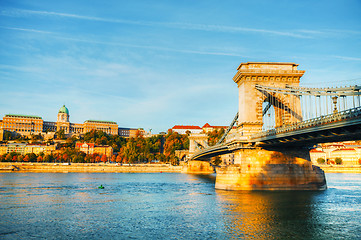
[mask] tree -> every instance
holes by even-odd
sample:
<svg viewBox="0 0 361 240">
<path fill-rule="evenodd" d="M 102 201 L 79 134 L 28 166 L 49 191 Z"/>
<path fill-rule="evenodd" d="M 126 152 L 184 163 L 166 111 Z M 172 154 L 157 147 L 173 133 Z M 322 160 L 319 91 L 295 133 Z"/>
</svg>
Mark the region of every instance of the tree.
<svg viewBox="0 0 361 240">
<path fill-rule="evenodd" d="M 104 155 L 102 155 L 101 160 L 103 163 L 107 162 L 107 157 L 104 153 Z"/>
<path fill-rule="evenodd" d="M 66 138 L 65 135 L 64 129 L 62 129 L 56 132 L 56 139 L 65 139 Z"/>
<path fill-rule="evenodd" d="M 208 132 L 207 134 L 209 138 L 208 139 L 208 145 L 211 146 L 215 145 L 221 138 L 223 135 L 225 131 L 223 128 L 219 128 L 221 129 L 215 129 L 211 132 Z"/>
<path fill-rule="evenodd" d="M 338 157 L 335 158 L 335 162 L 337 165 L 341 165 L 342 163 L 342 158 Z"/>
<path fill-rule="evenodd" d="M 64 153 L 62 156 L 63 161 L 66 162 L 69 160 L 69 157 L 67 153 Z"/>
<path fill-rule="evenodd" d="M 29 161 L 32 162 L 36 162 L 37 158 L 36 154 L 32 153 L 26 155 L 29 157 Z"/>
<path fill-rule="evenodd" d="M 176 132 L 169 131 L 166 137 L 166 139 L 164 145 L 164 153 L 166 161 L 177 162 L 175 156 L 175 151 L 178 150 L 182 150 L 189 149 L 189 139 L 187 135 L 181 135 Z"/>
<path fill-rule="evenodd" d="M 54 158 L 52 154 L 48 154 L 44 156 L 43 159 L 44 162 L 50 162 L 54 161 Z"/>
<path fill-rule="evenodd" d="M 9 153 L 8 153 L 5 158 L 6 162 L 11 162 L 12 158 L 11 154 Z"/>
<path fill-rule="evenodd" d="M 116 158 L 116 162 L 119 163 L 123 162 L 122 161 L 122 158 L 120 154 L 118 154 Z M 114 156 L 114 155 L 113 154 L 113 156 Z"/>
<path fill-rule="evenodd" d="M 26 155 L 23 159 L 24 162 L 29 162 L 30 158 L 29 159 L 29 155 Z"/>
<path fill-rule="evenodd" d="M 116 162 L 116 155 L 113 154 L 111 157 L 111 162 L 114 162 L 112 163 Z"/>
<path fill-rule="evenodd" d="M 222 163 L 222 161 L 220 157 L 221 156 L 215 156 L 217 157 L 212 157 L 211 160 L 211 164 L 217 166 Z"/>
<path fill-rule="evenodd" d="M 37 162 L 42 162 L 43 161 L 43 157 L 42 156 L 38 156 L 37 158 Z"/>
<path fill-rule="evenodd" d="M 17 157 L 17 161 L 20 162 L 22 162 L 24 157 L 22 156 L 24 155 L 18 155 Z"/>
<path fill-rule="evenodd" d="M 323 158 L 319 158 L 316 160 L 318 164 L 324 164 L 325 163 L 325 159 Z"/>
</svg>

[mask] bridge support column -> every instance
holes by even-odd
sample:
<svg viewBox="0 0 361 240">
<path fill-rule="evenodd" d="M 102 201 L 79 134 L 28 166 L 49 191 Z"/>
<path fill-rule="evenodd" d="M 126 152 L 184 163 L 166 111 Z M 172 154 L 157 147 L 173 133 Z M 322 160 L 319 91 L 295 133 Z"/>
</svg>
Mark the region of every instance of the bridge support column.
<svg viewBox="0 0 361 240">
<path fill-rule="evenodd" d="M 202 174 L 209 174 L 214 173 L 214 168 L 212 167 L 208 161 L 189 161 L 187 165 L 187 168 L 185 172 L 189 173 Z"/>
<path fill-rule="evenodd" d="M 231 165 L 217 169 L 216 186 L 217 189 L 232 190 L 323 190 L 327 188 L 324 172 L 318 167 L 311 164 L 308 150 L 300 148 L 269 150 L 259 148 L 241 149 L 235 153 L 235 159 L 239 164 Z"/>
</svg>

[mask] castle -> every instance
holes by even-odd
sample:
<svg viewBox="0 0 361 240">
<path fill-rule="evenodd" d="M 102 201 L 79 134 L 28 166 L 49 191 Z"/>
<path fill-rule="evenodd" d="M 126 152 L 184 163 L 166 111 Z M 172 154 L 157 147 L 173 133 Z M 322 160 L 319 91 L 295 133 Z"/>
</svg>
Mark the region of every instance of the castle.
<svg viewBox="0 0 361 240">
<path fill-rule="evenodd" d="M 45 121 L 39 116 L 28 115 L 14 114 L 6 114 L 0 122 L 0 141 L 5 130 L 12 133 L 16 133 L 25 136 L 35 134 L 41 134 L 54 133 L 62 130 L 64 134 L 71 135 L 79 135 L 84 134 L 93 130 L 100 130 L 108 134 L 115 135 L 119 135 L 125 137 L 129 137 L 135 129 L 125 128 L 119 128 L 117 123 L 112 121 L 88 120 L 84 121 L 84 123 L 71 123 L 69 120 L 70 116 L 68 108 L 64 105 L 59 109 L 56 122 Z"/>
</svg>

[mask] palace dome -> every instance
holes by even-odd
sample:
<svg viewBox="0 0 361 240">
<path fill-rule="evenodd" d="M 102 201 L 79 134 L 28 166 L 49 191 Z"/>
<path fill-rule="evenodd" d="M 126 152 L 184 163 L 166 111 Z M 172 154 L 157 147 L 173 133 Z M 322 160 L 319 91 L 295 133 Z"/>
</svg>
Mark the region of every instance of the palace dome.
<svg viewBox="0 0 361 240">
<path fill-rule="evenodd" d="M 69 110 L 64 106 L 66 105 L 64 105 L 60 108 L 59 113 L 65 113 L 69 115 Z"/>
</svg>

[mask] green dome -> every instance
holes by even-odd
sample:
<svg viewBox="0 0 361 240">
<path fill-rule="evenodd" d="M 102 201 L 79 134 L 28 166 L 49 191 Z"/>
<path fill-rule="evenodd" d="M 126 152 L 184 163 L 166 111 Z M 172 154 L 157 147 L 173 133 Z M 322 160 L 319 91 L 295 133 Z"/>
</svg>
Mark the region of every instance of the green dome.
<svg viewBox="0 0 361 240">
<path fill-rule="evenodd" d="M 59 113 L 65 113 L 69 115 L 69 111 L 68 110 L 65 106 L 66 105 L 64 105 L 60 108 Z"/>
</svg>

